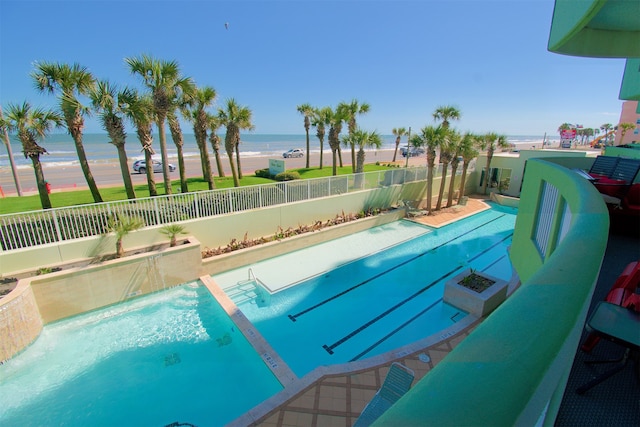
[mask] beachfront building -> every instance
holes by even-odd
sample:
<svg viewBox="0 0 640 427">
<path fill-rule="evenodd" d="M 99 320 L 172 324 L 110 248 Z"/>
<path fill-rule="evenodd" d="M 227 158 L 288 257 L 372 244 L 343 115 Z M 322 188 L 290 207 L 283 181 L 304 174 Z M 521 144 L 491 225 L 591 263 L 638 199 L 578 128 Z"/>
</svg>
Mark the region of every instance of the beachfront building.
<svg viewBox="0 0 640 427">
<path fill-rule="evenodd" d="M 617 128 L 615 135 L 614 146 L 636 143 L 634 144 L 640 144 L 640 106 L 638 101 L 625 101 L 623 103 L 619 123 L 627 123 L 634 124 L 635 128 L 628 130 L 623 134 L 623 129 L 620 127 Z"/>
</svg>

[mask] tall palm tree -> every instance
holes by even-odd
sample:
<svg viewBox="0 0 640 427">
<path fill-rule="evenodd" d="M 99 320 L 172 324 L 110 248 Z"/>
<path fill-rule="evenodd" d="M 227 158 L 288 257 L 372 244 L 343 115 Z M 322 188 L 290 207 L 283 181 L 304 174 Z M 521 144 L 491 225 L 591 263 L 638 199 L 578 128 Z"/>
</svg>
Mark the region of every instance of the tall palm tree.
<svg viewBox="0 0 640 427">
<path fill-rule="evenodd" d="M 453 202 L 453 196 L 455 189 L 455 181 L 456 175 L 460 160 L 462 140 L 467 135 L 462 136 L 459 132 L 452 130 L 450 136 L 451 149 L 452 155 L 450 163 L 451 167 L 451 176 L 448 194 L 446 207 L 451 207 Z"/>
<path fill-rule="evenodd" d="M 396 159 L 399 146 L 401 142 L 401 137 L 408 134 L 407 130 L 403 127 L 399 127 L 401 128 L 393 128 L 392 130 L 392 134 L 396 136 L 395 143 L 395 147 L 394 154 L 392 162 L 396 162 Z M 407 155 L 409 155 L 408 152 Z"/>
<path fill-rule="evenodd" d="M 564 130 L 565 131 L 570 129 L 574 126 L 568 123 L 564 123 L 560 125 L 557 130 L 561 137 Z M 562 142 L 562 138 L 561 138 L 559 143 L 559 147 L 561 146 Z"/>
<path fill-rule="evenodd" d="M 39 92 L 58 93 L 59 107 L 65 121 L 67 129 L 73 139 L 81 168 L 90 191 L 95 202 L 98 203 L 103 201 L 89 166 L 83 144 L 84 117 L 90 111 L 79 102 L 78 95 L 86 95 L 92 90 L 95 84 L 95 79 L 88 69 L 76 63 L 72 65 L 48 62 L 41 62 L 35 64 L 35 70 L 30 74 Z"/>
<path fill-rule="evenodd" d="M 190 91 L 193 87 L 192 79 L 181 76 L 177 61 L 158 60 L 144 54 L 139 57 L 124 58 L 129 67 L 131 72 L 138 75 L 142 78 L 145 85 L 150 91 L 152 96 L 154 109 L 155 119 L 159 134 L 159 140 L 163 169 L 164 186 L 166 194 L 172 193 L 168 164 L 165 124 L 168 113 L 174 109 L 173 103 L 181 91 Z"/>
<path fill-rule="evenodd" d="M 368 113 L 370 110 L 370 105 L 366 103 L 360 104 L 355 98 L 349 103 L 340 103 L 338 108 L 343 110 L 345 117 L 344 121 L 347 122 L 349 135 L 353 134 L 357 128 L 356 117 L 359 115 Z M 356 162 L 355 145 L 350 142 L 351 152 L 352 172 L 356 173 Z"/>
<path fill-rule="evenodd" d="M 609 133 L 613 128 L 612 124 L 608 123 L 606 123 L 602 125 L 601 124 L 600 128 L 603 132 L 605 135 L 605 145 L 610 145 L 609 142 L 610 137 Z"/>
<path fill-rule="evenodd" d="M 52 207 L 47 189 L 47 186 L 39 156 L 48 152 L 36 142 L 45 137 L 53 127 L 59 127 L 63 125 L 63 117 L 56 112 L 46 110 L 39 108 L 33 108 L 27 101 L 21 105 L 8 104 L 6 116 L 0 119 L 0 127 L 4 127 L 9 131 L 17 131 L 18 137 L 21 141 L 25 158 L 30 158 L 33 166 L 41 204 L 43 209 L 49 209 Z"/>
<path fill-rule="evenodd" d="M 491 178 L 490 175 L 491 168 L 490 168 L 492 159 L 496 149 L 501 148 L 508 148 L 507 138 L 503 135 L 499 135 L 493 132 L 485 134 L 482 138 L 480 145 L 481 150 L 486 151 L 487 158 L 484 181 L 483 186 L 483 194 L 487 195 L 487 190 L 488 184 Z"/>
<path fill-rule="evenodd" d="M 323 169 L 324 146 L 324 139 L 326 132 L 326 126 L 330 125 L 330 121 L 333 113 L 330 107 L 322 107 L 324 108 L 314 109 L 312 120 L 312 125 L 316 127 L 316 135 L 319 140 L 320 152 L 319 169 Z"/>
<path fill-rule="evenodd" d="M 432 208 L 431 204 L 432 200 L 432 190 L 436 153 L 436 149 L 446 137 L 447 130 L 439 125 L 437 126 L 426 126 L 422 128 L 420 133 L 411 137 L 411 145 L 418 147 L 425 147 L 427 162 L 427 202 L 426 209 L 428 214 L 432 214 Z"/>
<path fill-rule="evenodd" d="M 433 115 L 434 120 L 442 120 L 442 127 L 446 129 L 450 126 L 449 120 L 459 120 L 461 116 L 460 111 L 456 107 L 452 106 L 440 106 L 435 109 Z"/>
<path fill-rule="evenodd" d="M 314 112 L 314 109 L 309 103 L 305 103 L 297 106 L 297 111 L 304 115 L 304 125 L 306 136 L 306 168 L 310 167 L 309 151 L 310 147 L 309 131 L 311 124 L 311 118 Z"/>
<path fill-rule="evenodd" d="M 109 142 L 116 147 L 123 181 L 128 199 L 135 199 L 136 197 L 128 165 L 127 153 L 125 148 L 126 140 L 126 134 L 124 122 L 124 113 L 119 109 L 118 98 L 119 95 L 117 86 L 105 80 L 97 82 L 95 87 L 89 94 L 93 106 L 100 118 L 103 127 L 107 132 L 110 138 Z"/>
<path fill-rule="evenodd" d="M 225 149 L 229 158 L 235 188 L 240 186 L 239 178 L 239 174 L 233 159 L 234 149 L 239 155 L 238 146 L 240 142 L 240 129 L 252 130 L 254 127 L 252 123 L 252 111 L 247 107 L 239 105 L 233 98 L 227 100 L 225 108 L 218 108 L 218 119 L 221 125 L 226 126 L 225 145 Z"/>
<path fill-rule="evenodd" d="M 480 138 L 474 134 L 466 133 L 462 138 L 459 145 L 459 154 L 463 161 L 463 166 L 461 176 L 461 180 L 459 188 L 459 193 L 457 202 L 459 203 L 464 195 L 468 168 L 471 161 L 478 156 L 478 151 L 475 147 L 479 144 Z"/>
<path fill-rule="evenodd" d="M 214 88 L 205 85 L 204 87 L 198 88 L 191 100 L 186 106 L 188 113 L 188 117 L 193 123 L 194 134 L 199 150 L 203 176 L 204 180 L 208 183 L 208 189 L 211 190 L 215 188 L 210 163 L 207 142 L 207 135 L 210 125 L 210 117 L 207 113 L 207 108 L 211 106 L 214 102 L 216 97 L 216 92 Z"/>
<path fill-rule="evenodd" d="M 184 159 L 183 149 L 184 145 L 184 140 L 179 119 L 176 113 L 176 110 L 172 109 L 167 113 L 167 121 L 173 142 L 176 147 L 176 154 L 178 162 L 178 167 L 181 193 L 188 193 L 188 184 L 186 174 L 186 165 Z"/>
<path fill-rule="evenodd" d="M 150 96 L 140 95 L 136 89 L 126 88 L 119 96 L 120 107 L 124 113 L 133 123 L 144 153 L 146 165 L 147 184 L 149 189 L 150 196 L 157 196 L 158 194 L 154 178 L 152 157 L 155 153 L 152 146 L 153 139 L 152 132 L 152 126 L 154 117 L 153 106 L 153 101 Z"/>
<path fill-rule="evenodd" d="M 338 151 L 340 148 L 340 135 L 346 116 L 343 109 L 338 106 L 335 111 L 332 110 L 328 117 L 330 125 L 328 140 L 332 153 L 332 175 L 337 176 L 337 161 Z"/>
<path fill-rule="evenodd" d="M 366 157 L 365 148 L 369 147 L 380 148 L 382 144 L 382 137 L 375 131 L 368 132 L 358 128 L 343 139 L 344 143 L 352 144 L 358 147 L 356 162 L 356 173 L 362 173 L 364 169 L 365 155 Z"/>
<path fill-rule="evenodd" d="M 626 134 L 629 130 L 633 129 L 637 126 L 633 123 L 621 123 L 618 125 L 618 129 L 619 127 L 621 133 L 620 144 L 622 144 Z"/>
<path fill-rule="evenodd" d="M 221 160 L 220 151 L 220 138 L 217 134 L 218 129 L 221 125 L 218 117 L 210 114 L 207 114 L 210 132 L 209 138 L 215 158 L 219 177 L 225 177 L 224 169 L 223 169 Z"/>
<path fill-rule="evenodd" d="M 446 183 L 448 167 L 454 155 L 456 149 L 455 146 L 459 139 L 459 135 L 458 133 L 443 125 L 443 129 L 445 130 L 445 136 L 439 142 L 438 146 L 440 153 L 440 161 L 442 164 L 442 173 L 441 182 L 435 210 L 440 210 L 442 206 L 442 202 L 444 194 L 444 190 L 446 187 Z M 452 176 L 452 180 L 454 180 L 456 176 Z"/>
</svg>

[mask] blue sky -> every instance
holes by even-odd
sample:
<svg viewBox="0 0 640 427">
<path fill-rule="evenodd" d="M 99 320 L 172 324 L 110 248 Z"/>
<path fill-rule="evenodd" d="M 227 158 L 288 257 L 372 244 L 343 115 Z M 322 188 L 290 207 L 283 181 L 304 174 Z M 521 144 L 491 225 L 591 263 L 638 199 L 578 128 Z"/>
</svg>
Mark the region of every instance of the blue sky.
<svg viewBox="0 0 640 427">
<path fill-rule="evenodd" d="M 394 127 L 418 129 L 433 122 L 432 113 L 439 105 L 454 105 L 462 112 L 462 119 L 454 124 L 461 131 L 485 132 L 492 131 L 507 135 L 555 135 L 559 125 L 568 122 L 596 128 L 605 123 L 618 124 L 622 103 L 618 98 L 624 67 L 624 59 L 575 58 L 547 52 L 547 46 L 554 0 L 447 0 L 245 1 L 74 0 L 70 1 L 0 0 L 0 102 L 5 110 L 8 103 L 30 102 L 36 106 L 53 107 L 56 103 L 54 96 L 38 94 L 29 75 L 35 61 L 76 62 L 89 68 L 96 77 L 123 85 L 140 86 L 140 81 L 127 70 L 124 58 L 148 53 L 158 59 L 177 60 L 184 75 L 192 77 L 198 85 L 214 87 L 218 94 L 217 107 L 232 97 L 252 110 L 255 133 L 304 134 L 302 116 L 296 111 L 296 105 L 331 106 L 354 99 L 370 104 L 370 112 L 357 120 L 362 128 L 389 135 Z M 85 132 L 103 132 L 95 117 L 87 119 Z"/>
</svg>

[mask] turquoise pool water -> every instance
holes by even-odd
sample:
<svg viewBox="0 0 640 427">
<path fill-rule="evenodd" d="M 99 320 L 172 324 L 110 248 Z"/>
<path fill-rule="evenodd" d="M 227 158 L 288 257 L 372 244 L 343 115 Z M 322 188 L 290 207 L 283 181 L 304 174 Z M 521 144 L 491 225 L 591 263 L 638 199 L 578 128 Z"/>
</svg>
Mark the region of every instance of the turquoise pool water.
<svg viewBox="0 0 640 427">
<path fill-rule="evenodd" d="M 283 389 L 279 382 L 206 289 L 194 282 L 46 326 L 34 344 L 0 367 L 0 426 L 64 426 L 165 426 L 174 422 L 205 426 L 224 425 Z M 224 288 L 232 288 L 247 277 L 248 268 L 273 291 L 268 305 L 259 306 L 252 300 L 237 303 L 243 312 L 299 377 L 318 366 L 360 360 L 437 333 L 467 315 L 441 301 L 444 280 L 469 266 L 507 280 L 512 275 L 507 252 L 515 222 L 515 210 L 496 208 L 437 230 L 402 220 L 213 277 Z"/>
<path fill-rule="evenodd" d="M 281 385 L 205 287 L 193 283 L 181 286 L 105 309 L 78 316 L 46 326 L 37 341 L 23 352 L 0 367 L 0 426 L 163 426 L 175 422 L 188 423 L 202 427 L 224 425 L 282 389 Z"/>
<path fill-rule="evenodd" d="M 464 318 L 468 314 L 442 301 L 445 281 L 468 267 L 508 281 L 513 272 L 507 253 L 515 224 L 516 210 L 495 208 L 478 214 L 452 225 L 434 229 L 408 221 L 400 221 L 308 248 L 214 276 L 217 283 L 234 299 L 241 310 L 299 377 L 303 376 L 318 366 L 344 363 L 382 354 L 439 332 Z M 260 304 L 241 295 L 237 298 L 236 284 L 247 278 L 249 268 L 267 289 L 280 290 L 271 295 L 268 303 Z"/>
</svg>

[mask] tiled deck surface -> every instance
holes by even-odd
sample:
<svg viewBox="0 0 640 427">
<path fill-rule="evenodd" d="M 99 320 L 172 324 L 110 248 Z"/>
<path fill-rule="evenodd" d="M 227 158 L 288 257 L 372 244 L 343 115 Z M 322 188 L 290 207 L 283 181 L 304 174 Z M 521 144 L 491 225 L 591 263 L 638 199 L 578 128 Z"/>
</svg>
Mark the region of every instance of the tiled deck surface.
<svg viewBox="0 0 640 427">
<path fill-rule="evenodd" d="M 268 427 L 285 427 L 332 426 L 349 427 L 353 425 L 365 406 L 373 397 L 384 381 L 388 368 L 393 361 L 397 361 L 415 371 L 414 384 L 424 376 L 473 330 L 477 323 L 467 329 L 436 344 L 376 367 L 348 374 L 323 376 L 317 381 L 297 393 L 256 421 L 248 425 Z M 439 227 L 461 218 L 489 208 L 489 206 L 480 199 L 469 198 L 466 206 L 459 206 L 443 209 L 428 216 L 424 215 L 413 218 L 413 220 L 434 227 Z M 425 362 L 425 356 L 429 356 L 429 361 Z"/>
</svg>

